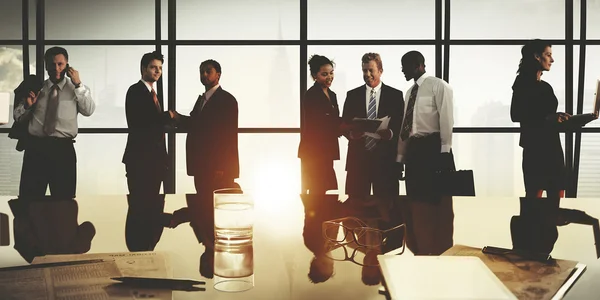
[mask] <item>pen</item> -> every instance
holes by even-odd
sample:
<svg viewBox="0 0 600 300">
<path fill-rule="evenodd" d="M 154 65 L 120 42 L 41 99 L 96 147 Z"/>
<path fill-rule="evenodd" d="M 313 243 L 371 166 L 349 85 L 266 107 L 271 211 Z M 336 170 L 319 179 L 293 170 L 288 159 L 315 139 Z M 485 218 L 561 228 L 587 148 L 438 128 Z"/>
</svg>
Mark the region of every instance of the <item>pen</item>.
<svg viewBox="0 0 600 300">
<path fill-rule="evenodd" d="M 49 267 L 54 267 L 74 265 L 83 264 L 96 263 L 105 262 L 105 260 L 101 259 L 95 259 L 93 260 L 88 260 L 72 261 L 60 262 L 48 263 L 36 264 L 20 266 L 0 268 L 0 272 L 3 271 L 8 271 L 28 269 L 44 268 Z"/>
<path fill-rule="evenodd" d="M 184 286 L 203 285 L 206 283 L 203 281 L 198 281 L 182 279 L 160 278 L 133 277 L 132 277 L 114 277 L 110 279 L 122 282 L 123 284 L 130 285 L 152 287 L 175 287 Z"/>
</svg>

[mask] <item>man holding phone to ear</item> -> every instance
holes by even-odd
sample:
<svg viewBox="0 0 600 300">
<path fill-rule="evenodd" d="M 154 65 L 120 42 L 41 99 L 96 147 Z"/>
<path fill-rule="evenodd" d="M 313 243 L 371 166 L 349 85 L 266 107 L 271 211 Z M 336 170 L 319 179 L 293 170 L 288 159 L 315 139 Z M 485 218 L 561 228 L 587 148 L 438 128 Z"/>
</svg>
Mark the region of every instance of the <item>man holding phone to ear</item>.
<svg viewBox="0 0 600 300">
<path fill-rule="evenodd" d="M 14 116 L 15 122 L 27 122 L 31 137 L 25 146 L 19 191 L 19 197 L 33 197 L 45 195 L 48 184 L 52 196 L 71 198 L 75 197 L 76 187 L 76 156 L 73 144 L 78 131 L 77 115 L 91 116 L 95 109 L 95 104 L 92 98 L 90 89 L 82 84 L 79 73 L 76 69 L 69 67 L 67 50 L 61 47 L 51 47 L 45 52 L 44 59 L 46 68 L 49 78 L 44 82 L 41 90 L 37 93 L 30 91 L 28 96 L 22 99 L 20 104 L 14 108 Z"/>
</svg>

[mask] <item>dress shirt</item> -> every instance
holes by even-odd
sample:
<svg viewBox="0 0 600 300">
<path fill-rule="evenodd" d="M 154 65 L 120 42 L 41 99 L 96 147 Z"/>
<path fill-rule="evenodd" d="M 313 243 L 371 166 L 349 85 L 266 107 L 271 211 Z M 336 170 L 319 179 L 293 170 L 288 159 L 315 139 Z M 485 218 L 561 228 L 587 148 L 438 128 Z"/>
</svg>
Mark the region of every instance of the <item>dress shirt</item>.
<svg viewBox="0 0 600 300">
<path fill-rule="evenodd" d="M 78 131 L 77 115 L 80 113 L 85 116 L 89 116 L 95 111 L 95 104 L 91 96 L 90 88 L 82 84 L 77 89 L 73 84 L 69 78 L 65 77 L 61 81 L 57 83 L 59 102 L 57 110 L 57 119 L 55 131 L 51 136 L 61 138 L 75 138 Z M 23 99 L 19 105 L 14 110 L 14 119 L 18 122 L 23 118 L 27 118 L 31 115 L 28 129 L 30 134 L 39 137 L 45 137 L 47 136 L 43 129 L 46 111 L 52 87 L 55 84 L 48 79 L 44 83 L 35 104 L 28 108 L 24 106 L 26 99 Z"/>
<path fill-rule="evenodd" d="M 220 84 L 218 84 L 216 85 L 204 93 L 204 100 L 201 107 L 202 109 L 206 103 L 207 103 L 214 93 L 220 86 Z"/>
<path fill-rule="evenodd" d="M 409 136 L 425 136 L 429 134 L 439 132 L 441 139 L 441 153 L 445 153 L 450 152 L 452 144 L 453 116 L 453 91 L 449 84 L 440 78 L 434 77 L 424 73 L 415 82 L 418 87 L 413 114 L 413 125 Z M 403 163 L 403 156 L 407 140 L 403 141 L 399 138 L 397 161 Z M 407 100 L 404 109 L 405 116 L 409 100 Z M 410 95 L 414 86 L 406 92 L 406 95 Z"/>
<path fill-rule="evenodd" d="M 156 89 L 154 89 L 155 84 L 153 83 L 148 82 L 142 79 L 141 80 L 146 86 L 149 92 L 152 92 L 153 88 L 155 91 L 156 94 Z"/>
<path fill-rule="evenodd" d="M 365 84 L 366 88 L 366 111 L 368 115 L 370 97 L 371 99 L 371 90 L 374 90 L 375 94 L 376 108 L 376 119 L 378 115 L 378 110 L 381 96 L 381 92 L 382 82 L 380 81 L 378 85 L 376 87 L 372 88 L 368 85 Z M 390 139 L 393 138 L 394 133 L 391 129 L 387 129 L 390 131 L 390 135 L 391 135 Z"/>
</svg>

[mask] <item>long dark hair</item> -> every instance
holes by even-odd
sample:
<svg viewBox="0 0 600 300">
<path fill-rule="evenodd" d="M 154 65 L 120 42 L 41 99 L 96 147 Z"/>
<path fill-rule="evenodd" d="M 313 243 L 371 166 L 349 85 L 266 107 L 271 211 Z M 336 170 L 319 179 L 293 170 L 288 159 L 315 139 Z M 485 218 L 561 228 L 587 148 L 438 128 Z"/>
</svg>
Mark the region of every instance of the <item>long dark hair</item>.
<svg viewBox="0 0 600 300">
<path fill-rule="evenodd" d="M 529 76 L 535 77 L 537 72 L 541 70 L 541 65 L 539 61 L 535 58 L 537 54 L 541 58 L 547 46 L 548 47 L 553 47 L 550 43 L 546 41 L 538 39 L 535 39 L 530 41 L 523 46 L 521 50 L 522 57 L 519 64 L 518 68 L 517 73 L 522 76 L 531 77 Z"/>
</svg>

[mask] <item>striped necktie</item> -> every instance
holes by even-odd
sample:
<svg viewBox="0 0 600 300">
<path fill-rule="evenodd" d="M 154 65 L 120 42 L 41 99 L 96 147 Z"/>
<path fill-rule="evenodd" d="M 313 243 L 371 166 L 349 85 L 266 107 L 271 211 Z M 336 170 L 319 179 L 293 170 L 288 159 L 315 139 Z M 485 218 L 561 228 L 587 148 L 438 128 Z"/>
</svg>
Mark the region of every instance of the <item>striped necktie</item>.
<svg viewBox="0 0 600 300">
<path fill-rule="evenodd" d="M 370 95 L 370 99 L 369 101 L 367 115 L 368 119 L 376 119 L 377 115 L 376 102 L 376 94 L 374 89 L 371 89 Z M 366 136 L 365 141 L 365 148 L 370 151 L 371 150 L 376 146 L 376 141 L 374 138 Z"/>
<path fill-rule="evenodd" d="M 401 127 L 400 137 L 403 141 L 409 138 L 410 134 L 412 130 L 413 120 L 413 115 L 416 98 L 419 86 L 415 83 L 411 91 L 403 124 L 402 129 Z"/>
</svg>

